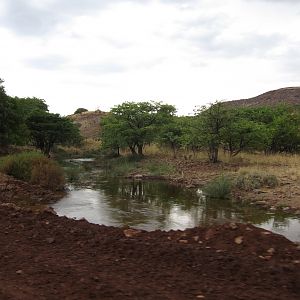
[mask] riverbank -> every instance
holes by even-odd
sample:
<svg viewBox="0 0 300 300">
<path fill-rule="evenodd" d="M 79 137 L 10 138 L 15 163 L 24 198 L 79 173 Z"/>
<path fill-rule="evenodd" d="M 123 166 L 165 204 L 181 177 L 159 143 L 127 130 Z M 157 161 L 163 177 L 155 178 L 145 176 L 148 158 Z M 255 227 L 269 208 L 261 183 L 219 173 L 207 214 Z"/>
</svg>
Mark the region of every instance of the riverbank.
<svg viewBox="0 0 300 300">
<path fill-rule="evenodd" d="M 0 203 L 11 203 L 21 207 L 30 208 L 37 210 L 47 208 L 49 203 L 53 203 L 61 198 L 65 195 L 65 191 L 58 191 L 56 192 L 48 190 L 38 185 L 34 185 L 14 178 L 10 176 L 0 173 Z"/>
<path fill-rule="evenodd" d="M 48 212 L 39 213 L 1 205 L 0 210 L 1 229 L 0 234 L 0 298 L 5 299 L 117 299 L 269 299 L 300 299 L 300 255 L 299 246 L 280 236 L 251 225 L 235 224 L 166 232 L 159 231 L 149 232 L 95 225 L 89 223 L 84 220 L 78 221 L 57 216 Z"/>
<path fill-rule="evenodd" d="M 255 181 L 253 185 L 254 186 L 244 190 L 233 186 L 232 195 L 235 200 L 245 201 L 271 209 L 278 209 L 295 213 L 300 214 L 300 156 L 284 156 L 276 155 L 272 156 L 256 155 L 246 155 L 243 157 L 230 159 L 223 157 L 221 162 L 216 164 L 208 163 L 205 157 L 195 158 L 188 158 L 185 156 L 177 158 L 173 158 L 169 155 L 149 155 L 144 159 L 135 164 L 130 168 L 127 166 L 124 171 L 126 176 L 138 178 L 152 178 L 163 178 L 175 184 L 190 188 L 201 188 L 218 177 L 223 175 L 235 178 L 242 175 L 249 174 L 253 176 L 256 181 L 256 176 L 273 176 L 276 180 L 276 185 L 272 186 L 267 184 L 255 188 Z M 157 171 L 151 172 L 150 166 L 160 166 Z"/>
</svg>

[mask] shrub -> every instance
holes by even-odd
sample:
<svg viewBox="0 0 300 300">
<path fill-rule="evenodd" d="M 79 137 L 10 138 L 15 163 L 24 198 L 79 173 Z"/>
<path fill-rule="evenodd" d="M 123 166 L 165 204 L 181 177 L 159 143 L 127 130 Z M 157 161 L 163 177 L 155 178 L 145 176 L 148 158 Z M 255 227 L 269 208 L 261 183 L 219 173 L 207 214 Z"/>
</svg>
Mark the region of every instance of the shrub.
<svg viewBox="0 0 300 300">
<path fill-rule="evenodd" d="M 58 163 L 45 157 L 41 157 L 34 160 L 31 172 L 31 176 L 30 181 L 31 183 L 40 185 L 46 188 L 48 188 L 52 190 L 61 190 L 64 188 L 65 182 L 64 172 L 62 168 L 58 165 Z"/>
<path fill-rule="evenodd" d="M 235 180 L 235 185 L 238 189 L 248 191 L 261 188 L 265 186 L 275 188 L 278 184 L 278 180 L 276 176 L 268 174 L 261 172 L 246 173 L 244 172 L 239 174 L 237 178 Z"/>
<path fill-rule="evenodd" d="M 222 175 L 212 181 L 203 188 L 204 195 L 210 198 L 223 199 L 229 198 L 231 193 L 232 183 L 230 179 L 226 176 Z"/>
<path fill-rule="evenodd" d="M 0 168 L 1 172 L 14 177 L 18 179 L 26 181 L 30 181 L 31 177 L 31 173 L 33 161 L 43 156 L 41 153 L 32 151 L 33 152 L 26 152 L 15 154 L 9 155 L 3 158 L 0 164 Z"/>
<path fill-rule="evenodd" d="M 62 168 L 54 161 L 47 158 L 39 152 L 26 152 L 7 156 L 2 159 L 0 163 L 0 171 L 6 174 L 14 177 L 18 179 L 26 181 L 31 183 L 40 185 L 46 188 L 53 190 L 59 190 L 63 188 L 65 183 L 64 172 Z"/>
</svg>

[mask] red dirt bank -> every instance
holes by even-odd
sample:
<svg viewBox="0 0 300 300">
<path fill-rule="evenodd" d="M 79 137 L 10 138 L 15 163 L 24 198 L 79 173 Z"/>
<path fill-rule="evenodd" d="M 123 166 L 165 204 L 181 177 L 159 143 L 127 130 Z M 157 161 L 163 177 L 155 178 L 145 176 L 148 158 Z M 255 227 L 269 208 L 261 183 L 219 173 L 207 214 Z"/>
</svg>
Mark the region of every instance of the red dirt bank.
<svg viewBox="0 0 300 300">
<path fill-rule="evenodd" d="M 37 213 L 2 204 L 0 210 L 0 299 L 165 299 L 296 299 L 300 299 L 300 254 L 299 247 L 283 237 L 249 225 L 229 224 L 207 228 L 197 228 L 180 231 L 163 232 L 157 231 L 147 233 L 90 224 L 85 221 L 78 221 L 57 216 L 48 212 Z"/>
</svg>

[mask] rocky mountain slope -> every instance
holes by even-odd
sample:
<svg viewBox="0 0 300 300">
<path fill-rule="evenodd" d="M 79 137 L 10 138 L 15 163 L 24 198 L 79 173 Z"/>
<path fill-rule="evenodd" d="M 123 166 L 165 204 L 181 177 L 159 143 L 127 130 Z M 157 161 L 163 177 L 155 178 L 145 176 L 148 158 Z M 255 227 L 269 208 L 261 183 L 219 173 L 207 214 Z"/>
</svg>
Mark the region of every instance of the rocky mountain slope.
<svg viewBox="0 0 300 300">
<path fill-rule="evenodd" d="M 95 111 L 89 111 L 76 114 L 69 116 L 69 118 L 79 125 L 81 135 L 85 138 L 93 139 L 97 139 L 99 138 L 100 130 L 100 119 L 108 113 L 97 110 Z"/>
<path fill-rule="evenodd" d="M 282 88 L 264 93 L 255 97 L 244 99 L 236 100 L 225 102 L 228 105 L 232 106 L 247 107 L 268 106 L 272 106 L 280 104 L 300 105 L 300 87 L 288 87 L 286 88 Z"/>
</svg>

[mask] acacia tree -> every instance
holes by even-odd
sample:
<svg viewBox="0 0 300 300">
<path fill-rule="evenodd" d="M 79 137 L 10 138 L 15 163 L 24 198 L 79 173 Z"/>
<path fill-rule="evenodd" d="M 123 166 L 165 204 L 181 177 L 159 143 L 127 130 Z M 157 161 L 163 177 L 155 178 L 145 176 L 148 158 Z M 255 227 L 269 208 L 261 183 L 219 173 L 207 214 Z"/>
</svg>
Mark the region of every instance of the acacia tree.
<svg viewBox="0 0 300 300">
<path fill-rule="evenodd" d="M 230 156 L 234 156 L 238 155 L 241 151 L 248 150 L 246 151 L 255 150 L 263 150 L 269 142 L 270 131 L 265 124 L 249 119 L 248 109 L 246 110 L 242 108 L 240 109 L 232 109 L 228 110 L 227 115 L 227 120 L 224 127 L 222 128 L 221 133 L 222 143 L 224 150 L 229 152 Z"/>
<path fill-rule="evenodd" d="M 200 138 L 199 140 L 199 144 L 207 149 L 208 155 L 210 162 L 214 163 L 218 162 L 218 158 L 219 148 L 222 142 L 222 130 L 225 126 L 227 121 L 227 110 L 221 102 L 216 102 L 208 107 L 204 106 L 197 111 L 196 118 L 199 130 L 199 134 Z"/>
<path fill-rule="evenodd" d="M 158 141 L 160 144 L 171 148 L 173 152 L 173 157 L 176 158 L 176 154 L 178 149 L 181 147 L 182 143 L 183 128 L 182 123 L 182 119 L 178 117 L 173 117 L 170 122 L 162 126 L 162 127 L 159 134 Z"/>
<path fill-rule="evenodd" d="M 72 144 L 79 143 L 81 139 L 79 132 L 79 128 L 69 119 L 61 117 L 57 114 L 48 113 L 39 111 L 34 113 L 28 118 L 27 123 L 28 128 L 29 128 L 33 143 L 35 147 L 39 149 L 48 157 L 54 145 L 58 143 L 63 144 Z"/>
<path fill-rule="evenodd" d="M 101 125 L 100 137 L 102 142 L 100 146 L 104 149 L 108 149 L 112 151 L 114 155 L 119 156 L 120 154 L 120 149 L 125 147 L 126 145 L 124 139 L 122 135 L 122 124 L 117 120 L 113 114 L 109 114 L 104 117 L 101 120 L 100 127 Z"/>
<path fill-rule="evenodd" d="M 271 131 L 272 133 L 271 137 L 271 141 L 269 145 L 268 152 L 272 153 L 281 152 L 294 153 L 299 152 L 300 148 L 300 117 L 299 113 L 290 113 L 286 112 L 286 113 L 276 117 L 272 125 Z"/>
<path fill-rule="evenodd" d="M 162 104 L 159 102 L 140 102 L 136 103 L 132 102 L 125 102 L 111 109 L 110 116 L 103 118 L 102 125 L 102 138 L 104 144 L 118 145 L 127 145 L 133 155 L 137 154 L 141 156 L 143 155 L 143 149 L 145 145 L 151 143 L 155 138 L 159 130 L 159 128 L 162 124 L 166 124 L 175 113 L 176 110 L 174 106 L 170 105 Z M 116 141 L 116 135 L 119 142 Z M 119 134 L 115 135 L 117 131 Z"/>
</svg>

